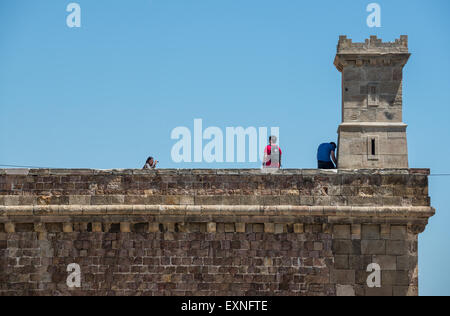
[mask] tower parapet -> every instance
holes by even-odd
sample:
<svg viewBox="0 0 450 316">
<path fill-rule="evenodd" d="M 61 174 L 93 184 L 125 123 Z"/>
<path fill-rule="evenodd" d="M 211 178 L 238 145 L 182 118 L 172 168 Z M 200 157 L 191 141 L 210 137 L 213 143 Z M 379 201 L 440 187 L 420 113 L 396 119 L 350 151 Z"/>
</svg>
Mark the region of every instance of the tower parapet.
<svg viewBox="0 0 450 316">
<path fill-rule="evenodd" d="M 340 36 L 338 44 L 338 54 L 347 53 L 355 53 L 359 54 L 364 53 L 369 53 L 373 52 L 378 53 L 384 51 L 388 53 L 409 53 L 408 48 L 408 37 L 405 35 L 399 36 L 401 37 L 393 42 L 383 42 L 382 39 L 378 39 L 377 36 L 372 36 L 363 43 L 355 43 L 344 35 L 345 36 Z"/>
</svg>

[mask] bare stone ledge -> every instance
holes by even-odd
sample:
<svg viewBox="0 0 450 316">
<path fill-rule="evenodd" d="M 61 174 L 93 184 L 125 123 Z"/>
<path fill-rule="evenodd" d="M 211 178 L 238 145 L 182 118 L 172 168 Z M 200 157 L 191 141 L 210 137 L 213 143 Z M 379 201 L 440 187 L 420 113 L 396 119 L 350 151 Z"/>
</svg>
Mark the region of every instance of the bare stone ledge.
<svg viewBox="0 0 450 316">
<path fill-rule="evenodd" d="M 343 169 L 333 170 L 309 169 L 277 169 L 268 171 L 259 169 L 157 169 L 153 170 L 131 169 L 113 169 L 107 170 L 85 169 L 0 169 L 0 176 L 16 175 L 25 176 L 66 176 L 89 175 L 95 176 L 112 175 L 124 176 L 129 175 L 170 175 L 174 176 L 181 175 L 268 175 L 324 175 L 347 174 L 349 172 L 352 174 L 369 175 L 374 174 L 420 174 L 429 175 L 429 169 L 406 169 L 398 168 L 396 169 L 357 169 L 347 170 Z M 370 124 L 386 125 L 386 127 L 391 127 L 399 124 L 377 123 Z M 354 122 L 347 125 L 355 126 Z"/>
</svg>

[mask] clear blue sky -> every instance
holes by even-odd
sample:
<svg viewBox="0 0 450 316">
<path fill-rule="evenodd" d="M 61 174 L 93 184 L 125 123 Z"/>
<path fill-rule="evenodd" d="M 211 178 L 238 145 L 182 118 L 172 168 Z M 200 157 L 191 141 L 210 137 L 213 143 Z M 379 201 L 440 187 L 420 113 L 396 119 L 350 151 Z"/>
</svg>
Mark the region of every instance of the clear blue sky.
<svg viewBox="0 0 450 316">
<path fill-rule="evenodd" d="M 179 126 L 193 127 L 194 118 L 202 118 L 204 127 L 251 126 L 280 127 L 285 168 L 314 168 L 317 143 L 337 139 L 336 131 L 341 119 L 340 73 L 332 66 L 339 34 L 345 34 L 357 42 L 374 34 L 390 42 L 402 34 L 409 35 L 411 58 L 405 69 L 404 102 L 404 121 L 409 124 L 408 134 L 410 166 L 431 168 L 433 173 L 450 173 L 448 137 L 450 133 L 450 71 L 449 0 L 419 0 L 376 1 L 382 7 L 382 28 L 368 28 L 366 6 L 373 1 L 353 0 L 330 1 L 260 0 L 78 0 L 82 10 L 82 28 L 72 30 L 66 26 L 68 0 L 0 0 L 0 163 L 48 167 L 93 168 L 141 168 L 147 155 L 155 155 L 161 162 L 161 168 L 259 167 L 259 163 L 235 164 L 177 164 L 172 162 L 170 152 L 175 141 L 170 139 L 171 130 Z M 420 294 L 450 294 L 450 275 L 447 264 L 450 260 L 449 196 L 450 177 L 432 177 L 430 194 L 437 213 L 420 239 Z"/>
</svg>

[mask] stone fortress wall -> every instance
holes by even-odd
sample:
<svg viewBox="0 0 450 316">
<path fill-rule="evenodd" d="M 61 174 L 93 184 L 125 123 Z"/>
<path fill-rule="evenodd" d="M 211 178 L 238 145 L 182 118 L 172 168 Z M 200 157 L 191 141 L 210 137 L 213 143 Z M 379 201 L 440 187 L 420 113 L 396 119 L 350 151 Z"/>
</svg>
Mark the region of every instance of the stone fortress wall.
<svg viewBox="0 0 450 316">
<path fill-rule="evenodd" d="M 428 169 L 356 170 L 352 171 L 286 170 L 264 173 L 259 170 L 62 170 L 58 169 L 20 170 L 0 170 L 0 295 L 329 295 L 418 295 L 418 234 L 424 230 L 429 217 L 434 214 L 428 194 Z M 68 264 L 77 263 L 81 269 L 81 288 L 69 288 L 66 283 Z M 369 288 L 367 266 L 377 262 L 381 268 L 381 288 Z"/>
</svg>

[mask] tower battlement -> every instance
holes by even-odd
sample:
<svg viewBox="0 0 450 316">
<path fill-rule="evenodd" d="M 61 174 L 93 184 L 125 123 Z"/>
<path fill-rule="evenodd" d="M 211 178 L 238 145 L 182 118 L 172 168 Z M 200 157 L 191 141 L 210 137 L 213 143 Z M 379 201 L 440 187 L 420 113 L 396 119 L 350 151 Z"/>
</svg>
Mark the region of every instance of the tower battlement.
<svg viewBox="0 0 450 316">
<path fill-rule="evenodd" d="M 372 36 L 363 43 L 355 43 L 345 35 L 339 36 L 339 41 L 337 47 L 337 54 L 359 54 L 382 53 L 409 53 L 408 46 L 408 36 L 403 34 L 400 38 L 395 40 L 395 42 L 384 42 L 376 36 Z"/>
</svg>

